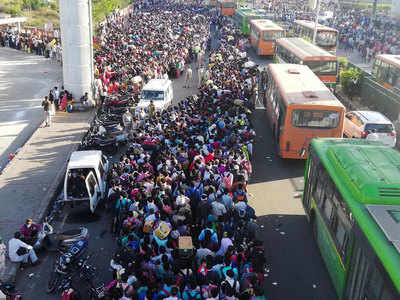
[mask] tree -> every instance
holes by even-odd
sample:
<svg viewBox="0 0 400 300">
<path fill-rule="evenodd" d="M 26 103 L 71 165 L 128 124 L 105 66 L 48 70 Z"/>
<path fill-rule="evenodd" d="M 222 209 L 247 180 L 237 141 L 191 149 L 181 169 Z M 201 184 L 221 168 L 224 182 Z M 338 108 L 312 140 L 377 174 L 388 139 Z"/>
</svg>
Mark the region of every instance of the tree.
<svg viewBox="0 0 400 300">
<path fill-rule="evenodd" d="M 343 69 L 340 73 L 340 82 L 344 93 L 352 99 L 352 97 L 358 95 L 360 92 L 360 81 L 362 73 L 362 71 L 358 69 L 351 67 L 349 68 Z"/>
</svg>

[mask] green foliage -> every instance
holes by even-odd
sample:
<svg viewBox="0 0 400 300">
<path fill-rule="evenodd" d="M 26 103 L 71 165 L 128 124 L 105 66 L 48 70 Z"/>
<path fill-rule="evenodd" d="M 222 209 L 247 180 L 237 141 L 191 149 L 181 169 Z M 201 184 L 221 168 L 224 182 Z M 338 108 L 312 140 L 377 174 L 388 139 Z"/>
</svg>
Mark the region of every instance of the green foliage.
<svg viewBox="0 0 400 300">
<path fill-rule="evenodd" d="M 7 8 L 6 13 L 10 14 L 13 17 L 20 16 L 22 14 L 21 7 L 18 5 L 15 4 Z"/>
<path fill-rule="evenodd" d="M 54 1 L 56 2 L 51 2 L 50 4 L 50 8 L 53 10 L 58 11 L 59 8 L 58 3 L 59 2 Z"/>
<path fill-rule="evenodd" d="M 347 69 L 348 65 L 348 59 L 345 57 L 338 57 L 339 67 L 339 69 Z"/>
<path fill-rule="evenodd" d="M 110 13 L 114 10 L 118 8 L 123 8 L 127 6 L 131 1 L 127 0 L 92 0 L 92 11 L 94 24 L 102 21 L 106 15 Z"/>
<path fill-rule="evenodd" d="M 344 92 L 347 96 L 352 97 L 360 94 L 360 81 L 362 72 L 360 70 L 350 67 L 352 68 L 347 68 L 342 70 L 340 73 L 340 81 L 342 88 Z"/>
</svg>

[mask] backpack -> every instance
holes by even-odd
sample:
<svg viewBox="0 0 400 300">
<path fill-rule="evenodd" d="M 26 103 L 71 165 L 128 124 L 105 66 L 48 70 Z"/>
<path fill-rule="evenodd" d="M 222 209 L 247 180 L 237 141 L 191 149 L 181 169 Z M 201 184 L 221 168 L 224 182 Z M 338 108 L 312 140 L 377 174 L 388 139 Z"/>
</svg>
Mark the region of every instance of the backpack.
<svg viewBox="0 0 400 300">
<path fill-rule="evenodd" d="M 150 219 L 149 219 L 145 221 L 143 228 L 143 232 L 146 233 L 151 233 L 153 229 L 154 223 L 154 221 Z"/>
</svg>

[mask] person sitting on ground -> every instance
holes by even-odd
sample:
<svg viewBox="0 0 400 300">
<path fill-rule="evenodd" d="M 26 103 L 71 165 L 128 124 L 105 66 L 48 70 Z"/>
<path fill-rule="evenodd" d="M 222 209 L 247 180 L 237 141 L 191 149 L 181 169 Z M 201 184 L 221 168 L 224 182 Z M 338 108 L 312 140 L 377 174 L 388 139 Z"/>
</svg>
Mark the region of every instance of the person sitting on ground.
<svg viewBox="0 0 400 300">
<path fill-rule="evenodd" d="M 21 233 L 19 232 L 15 232 L 14 237 L 15 238 L 10 239 L 9 243 L 8 244 L 9 248 L 8 249 L 9 257 L 12 262 L 20 262 L 26 264 L 27 264 L 29 260 L 30 260 L 33 266 L 39 264 L 40 262 L 32 246 L 25 243 L 21 240 Z"/>
</svg>

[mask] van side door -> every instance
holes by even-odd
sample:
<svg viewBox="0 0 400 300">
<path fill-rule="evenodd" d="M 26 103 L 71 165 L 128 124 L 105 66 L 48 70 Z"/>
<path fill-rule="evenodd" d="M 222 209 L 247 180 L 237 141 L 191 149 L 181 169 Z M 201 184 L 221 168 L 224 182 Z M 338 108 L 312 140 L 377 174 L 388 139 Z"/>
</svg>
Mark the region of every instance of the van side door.
<svg viewBox="0 0 400 300">
<path fill-rule="evenodd" d="M 101 192 L 95 176 L 93 172 L 91 171 L 87 176 L 85 180 L 87 191 L 89 196 L 90 204 L 90 209 L 93 214 L 98 204 L 101 194 Z"/>
</svg>

